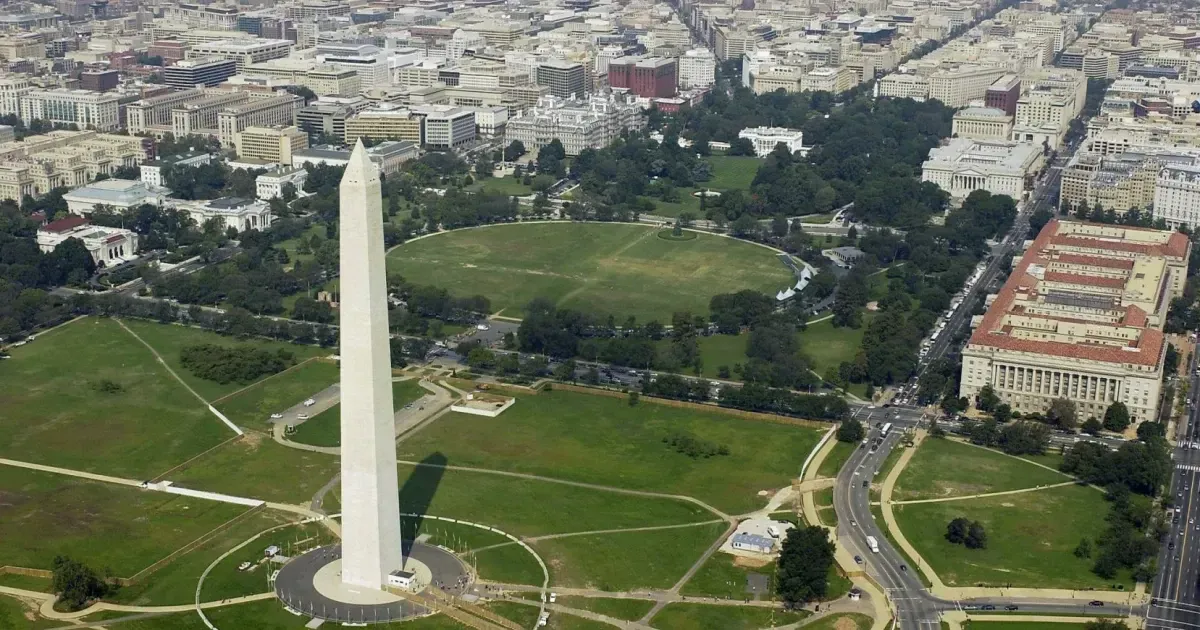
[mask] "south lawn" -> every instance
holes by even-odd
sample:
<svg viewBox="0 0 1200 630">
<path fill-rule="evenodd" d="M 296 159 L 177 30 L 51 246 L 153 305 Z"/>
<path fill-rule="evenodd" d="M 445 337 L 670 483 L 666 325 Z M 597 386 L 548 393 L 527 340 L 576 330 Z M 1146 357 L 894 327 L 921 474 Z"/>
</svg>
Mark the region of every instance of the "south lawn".
<svg viewBox="0 0 1200 630">
<path fill-rule="evenodd" d="M 645 401 L 632 408 L 625 399 L 558 390 L 523 396 L 497 420 L 464 414 L 449 414 L 399 445 L 400 458 L 414 461 L 438 452 L 452 464 L 514 471 L 588 483 L 696 497 L 728 513 L 744 513 L 759 507 L 766 499 L 758 494 L 788 485 L 821 435 L 817 429 L 744 419 L 714 411 L 686 409 Z M 677 452 L 664 443 L 664 437 L 677 432 L 728 447 L 730 454 L 696 459 Z"/>
<path fill-rule="evenodd" d="M 11 351 L 11 358 L 0 363 L 0 457 L 140 479 L 154 477 L 235 435 L 157 361 L 151 351 L 111 319 L 85 318 L 38 335 L 35 341 Z"/>
<path fill-rule="evenodd" d="M 793 275 L 778 259 L 775 252 L 754 244 L 704 233 L 684 242 L 658 238 L 660 228 L 625 224 L 535 223 L 502 225 L 452 231 L 412 241 L 393 249 L 388 256 L 388 269 L 414 280 L 448 289 L 457 296 L 484 295 L 491 300 L 492 309 L 517 318 L 534 297 L 545 297 L 562 307 L 613 316 L 621 320 L 632 314 L 640 323 L 655 319 L 666 324 L 675 312 L 686 311 L 696 315 L 706 314 L 712 295 L 750 289 L 772 294 L 793 282 Z"/>
<path fill-rule="evenodd" d="M 1069 476 L 996 451 L 946 439 L 925 439 L 898 479 L 892 500 L 900 501 L 963 496 L 1029 488 L 1072 481 Z"/>
<path fill-rule="evenodd" d="M 1107 588 L 1116 582 L 1132 588 L 1127 571 L 1117 580 L 1105 580 L 1090 572 L 1095 560 L 1078 558 L 1072 553 L 1082 538 L 1097 539 L 1105 529 L 1104 515 L 1108 510 L 1103 493 L 1091 487 L 1072 485 L 1017 494 L 984 498 L 894 506 L 900 529 L 942 580 L 951 586 L 1005 586 L 1040 588 Z M 945 538 L 947 524 L 956 517 L 982 522 L 989 540 L 986 549 L 974 550 L 948 542 Z"/>
<path fill-rule="evenodd" d="M 718 191 L 737 190 L 748 191 L 753 180 L 763 160 L 755 157 L 747 156 L 722 156 L 715 155 L 705 158 L 712 170 L 713 178 L 706 182 L 699 182 L 693 187 L 677 188 L 680 198 L 679 202 L 664 202 L 657 198 L 648 198 L 656 205 L 655 216 L 677 217 L 684 211 L 690 212 L 698 218 L 702 218 L 699 198 L 692 194 L 699 190 L 706 189 Z"/>
</svg>

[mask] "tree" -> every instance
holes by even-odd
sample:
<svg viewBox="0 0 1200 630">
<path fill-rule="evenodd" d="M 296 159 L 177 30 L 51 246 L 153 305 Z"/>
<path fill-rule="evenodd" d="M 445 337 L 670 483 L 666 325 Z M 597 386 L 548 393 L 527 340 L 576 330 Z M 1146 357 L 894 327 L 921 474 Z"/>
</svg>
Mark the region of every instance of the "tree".
<svg viewBox="0 0 1200 630">
<path fill-rule="evenodd" d="M 743 138 L 739 138 L 729 143 L 730 147 L 726 152 L 727 155 L 734 156 L 755 156 L 755 151 L 753 143 L 749 139 Z"/>
<path fill-rule="evenodd" d="M 628 405 L 632 407 L 638 405 L 640 396 L 638 392 L 634 391 L 630 391 L 628 394 Z"/>
<path fill-rule="evenodd" d="M 1139 440 L 1146 442 L 1156 438 L 1164 438 L 1166 434 L 1165 426 L 1161 423 L 1156 421 L 1147 421 L 1139 424 L 1137 428 L 1137 436 Z"/>
<path fill-rule="evenodd" d="M 1099 434 L 1099 433 L 1104 427 L 1100 421 L 1094 418 L 1089 418 L 1080 427 L 1083 432 L 1094 436 Z"/>
<path fill-rule="evenodd" d="M 1127 407 L 1123 402 L 1117 401 L 1111 404 L 1105 412 L 1103 426 L 1106 430 L 1117 432 L 1122 432 L 1126 430 L 1130 423 L 1130 415 Z"/>
<path fill-rule="evenodd" d="M 947 527 L 947 531 L 945 536 L 947 540 L 953 544 L 962 544 L 966 538 L 970 525 L 970 521 L 963 517 L 957 517 L 948 523 Z"/>
<path fill-rule="evenodd" d="M 865 430 L 861 422 L 854 418 L 851 418 L 844 421 L 839 427 L 837 433 L 837 440 L 841 442 L 852 443 L 859 442 L 865 437 Z"/>
<path fill-rule="evenodd" d="M 980 391 L 976 398 L 976 405 L 979 410 L 988 412 L 993 411 L 1000 402 L 999 397 L 990 384 L 986 384 Z"/>
<path fill-rule="evenodd" d="M 1057 398 L 1052 401 L 1046 415 L 1047 420 L 1052 424 L 1060 428 L 1069 430 L 1076 428 L 1076 411 L 1075 404 L 1067 398 Z"/>
<path fill-rule="evenodd" d="M 818 526 L 794 527 L 788 531 L 782 545 L 778 563 L 776 592 L 789 607 L 798 607 L 806 603 L 823 598 L 827 592 L 827 576 L 834 560 L 835 546 L 829 539 L 827 530 Z"/>
<path fill-rule="evenodd" d="M 105 596 L 112 590 L 110 585 L 103 580 L 96 572 L 82 563 L 63 556 L 59 556 L 54 559 L 52 569 L 52 590 L 59 595 L 59 600 L 71 611 L 83 609 L 89 601 Z"/>
<path fill-rule="evenodd" d="M 985 549 L 987 546 L 987 535 L 982 523 L 975 521 L 970 524 L 963 542 L 966 547 L 970 549 Z"/>
<path fill-rule="evenodd" d="M 1092 541 L 1086 537 L 1081 539 L 1079 543 L 1073 552 L 1076 557 L 1081 559 L 1090 558 L 1092 554 Z"/>
<path fill-rule="evenodd" d="M 523 143 L 519 140 L 513 140 L 504 150 L 503 155 L 504 161 L 512 162 L 526 154 L 527 150 Z"/>
</svg>

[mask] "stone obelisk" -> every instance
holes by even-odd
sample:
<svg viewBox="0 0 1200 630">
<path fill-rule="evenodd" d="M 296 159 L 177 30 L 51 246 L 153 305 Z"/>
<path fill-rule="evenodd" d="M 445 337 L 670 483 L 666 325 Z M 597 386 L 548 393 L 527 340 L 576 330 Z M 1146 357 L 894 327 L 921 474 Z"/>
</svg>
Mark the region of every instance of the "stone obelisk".
<svg viewBox="0 0 1200 630">
<path fill-rule="evenodd" d="M 378 172 L 360 140 L 353 150 L 340 185 L 340 363 L 342 531 L 342 582 L 350 586 L 383 589 L 390 572 L 403 567 L 395 444 L 382 213 L 381 183 Z"/>
</svg>

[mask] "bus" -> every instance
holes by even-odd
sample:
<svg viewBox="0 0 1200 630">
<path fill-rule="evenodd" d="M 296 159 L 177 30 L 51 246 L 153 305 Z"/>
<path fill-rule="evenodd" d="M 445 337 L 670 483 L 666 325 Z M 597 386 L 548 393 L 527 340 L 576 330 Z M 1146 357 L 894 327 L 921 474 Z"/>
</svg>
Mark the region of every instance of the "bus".
<svg viewBox="0 0 1200 630">
<path fill-rule="evenodd" d="M 886 437 L 890 431 L 892 427 L 892 423 L 885 423 L 882 427 L 880 433 L 882 437 Z"/>
</svg>

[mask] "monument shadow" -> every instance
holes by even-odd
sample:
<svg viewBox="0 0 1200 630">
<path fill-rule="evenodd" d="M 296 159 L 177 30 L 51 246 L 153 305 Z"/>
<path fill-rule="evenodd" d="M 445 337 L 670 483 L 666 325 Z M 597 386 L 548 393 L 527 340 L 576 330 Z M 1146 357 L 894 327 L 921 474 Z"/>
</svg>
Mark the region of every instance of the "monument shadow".
<svg viewBox="0 0 1200 630">
<path fill-rule="evenodd" d="M 444 454 L 436 452 L 427 456 L 413 468 L 412 472 L 399 491 L 399 506 L 401 517 L 402 552 L 407 558 L 425 520 L 423 516 L 427 513 L 445 472 L 448 460 Z"/>
</svg>

